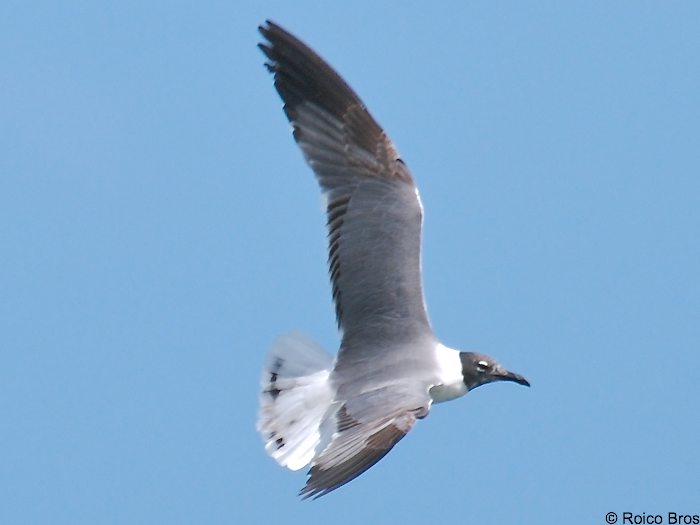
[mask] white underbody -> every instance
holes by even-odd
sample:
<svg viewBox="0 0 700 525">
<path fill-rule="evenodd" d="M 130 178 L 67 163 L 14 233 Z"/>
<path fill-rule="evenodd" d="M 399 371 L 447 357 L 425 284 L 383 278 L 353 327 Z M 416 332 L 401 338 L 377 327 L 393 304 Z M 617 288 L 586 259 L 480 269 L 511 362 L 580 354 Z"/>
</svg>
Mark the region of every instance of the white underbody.
<svg viewBox="0 0 700 525">
<path fill-rule="evenodd" d="M 336 434 L 337 428 L 335 418 L 339 403 L 335 398 L 336 393 L 329 379 L 335 360 L 318 345 L 301 334 L 296 333 L 278 338 L 267 358 L 261 379 L 260 407 L 258 414 L 257 428 L 266 443 L 266 451 L 281 465 L 293 470 L 298 470 L 313 462 L 329 444 Z M 435 350 L 435 369 L 427 384 L 432 402 L 439 403 L 459 397 L 467 393 L 462 377 L 462 366 L 458 351 L 437 343 Z"/>
</svg>

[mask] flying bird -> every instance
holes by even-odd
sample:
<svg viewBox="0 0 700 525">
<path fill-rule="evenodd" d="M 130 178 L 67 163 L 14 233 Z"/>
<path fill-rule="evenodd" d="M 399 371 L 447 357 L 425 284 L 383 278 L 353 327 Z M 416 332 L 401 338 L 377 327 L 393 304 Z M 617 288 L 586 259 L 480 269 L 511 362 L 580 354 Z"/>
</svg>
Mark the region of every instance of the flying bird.
<svg viewBox="0 0 700 525">
<path fill-rule="evenodd" d="M 284 111 L 293 128 L 293 136 L 314 173 L 325 198 L 328 234 L 328 260 L 332 293 L 341 340 L 336 359 L 302 334 L 294 333 L 276 339 L 267 357 L 262 374 L 257 429 L 262 435 L 267 453 L 281 465 L 295 471 L 310 465 L 307 482 L 299 494 L 305 498 L 323 496 L 359 476 L 386 455 L 412 428 L 418 419 L 426 418 L 433 404 L 457 398 L 482 385 L 502 380 L 530 386 L 524 377 L 509 371 L 486 354 L 459 351 L 445 346 L 435 337 L 426 312 L 421 280 L 421 236 L 423 209 L 413 177 L 389 138 L 348 84 L 314 51 L 277 24 L 268 21 L 258 28 L 266 41 L 258 45 L 268 59 L 266 66 L 274 77 L 274 85 L 284 103 Z"/>
</svg>

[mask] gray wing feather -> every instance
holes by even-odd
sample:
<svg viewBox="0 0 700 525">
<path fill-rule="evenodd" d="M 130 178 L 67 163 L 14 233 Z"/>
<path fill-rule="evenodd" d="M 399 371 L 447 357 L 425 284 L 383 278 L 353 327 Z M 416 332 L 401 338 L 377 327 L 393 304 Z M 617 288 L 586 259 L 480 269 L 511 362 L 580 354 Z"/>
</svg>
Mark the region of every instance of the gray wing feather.
<svg viewBox="0 0 700 525">
<path fill-rule="evenodd" d="M 305 497 L 320 497 L 354 479 L 379 461 L 411 430 L 417 419 L 425 417 L 429 413 L 430 402 L 427 392 L 418 385 L 400 385 L 380 388 L 350 399 L 341 406 L 336 415 L 337 430 L 330 444 L 313 462 L 307 483 L 299 494 Z"/>
<path fill-rule="evenodd" d="M 422 209 L 412 177 L 393 145 L 359 98 L 337 73 L 306 45 L 275 24 L 269 22 L 259 29 L 269 43 L 259 45 L 269 60 L 268 67 L 275 77 L 275 85 L 284 102 L 284 110 L 294 129 L 294 136 L 327 197 L 327 214 L 329 233 L 329 265 L 338 322 L 343 331 L 340 368 L 344 351 L 371 351 L 362 341 L 409 341 L 418 334 L 432 334 L 423 300 L 420 270 L 420 254 Z"/>
</svg>

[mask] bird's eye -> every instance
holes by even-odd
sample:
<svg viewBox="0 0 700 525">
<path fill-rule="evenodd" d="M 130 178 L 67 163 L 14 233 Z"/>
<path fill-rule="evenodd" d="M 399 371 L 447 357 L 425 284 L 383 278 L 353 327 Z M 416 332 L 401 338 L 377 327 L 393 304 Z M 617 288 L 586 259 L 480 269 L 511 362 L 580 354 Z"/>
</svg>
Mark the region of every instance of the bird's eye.
<svg viewBox="0 0 700 525">
<path fill-rule="evenodd" d="M 477 367 L 477 371 L 481 373 L 486 372 L 489 368 L 489 364 L 487 361 L 481 360 L 476 363 Z"/>
</svg>

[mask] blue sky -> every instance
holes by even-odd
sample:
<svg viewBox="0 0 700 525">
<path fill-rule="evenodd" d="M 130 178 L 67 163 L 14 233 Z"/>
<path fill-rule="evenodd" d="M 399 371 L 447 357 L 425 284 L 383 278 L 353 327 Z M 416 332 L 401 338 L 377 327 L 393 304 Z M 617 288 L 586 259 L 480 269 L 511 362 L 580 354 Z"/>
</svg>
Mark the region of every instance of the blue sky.
<svg viewBox="0 0 700 525">
<path fill-rule="evenodd" d="M 700 514 L 699 387 L 700 357 L 700 5 L 695 2 L 465 2 L 441 3 L 211 2 L 9 2 L 0 7 L 0 273 L 0 518 L 1 523 L 315 523 L 333 516 L 333 523 L 603 523 L 606 512 Z M 304 474 L 284 471 L 265 455 L 254 426 L 259 368 L 274 336 L 298 328 L 334 351 L 338 344 L 325 264 L 324 220 L 315 181 L 295 145 L 257 44 L 257 25 L 267 17 L 279 22 L 314 47 L 348 80 L 394 140 L 418 182 L 425 210 L 423 281 L 434 329 L 448 346 L 485 351 L 529 378 L 533 386 L 493 385 L 435 409 L 385 459 L 355 482 L 316 502 L 297 501 Z"/>
</svg>

